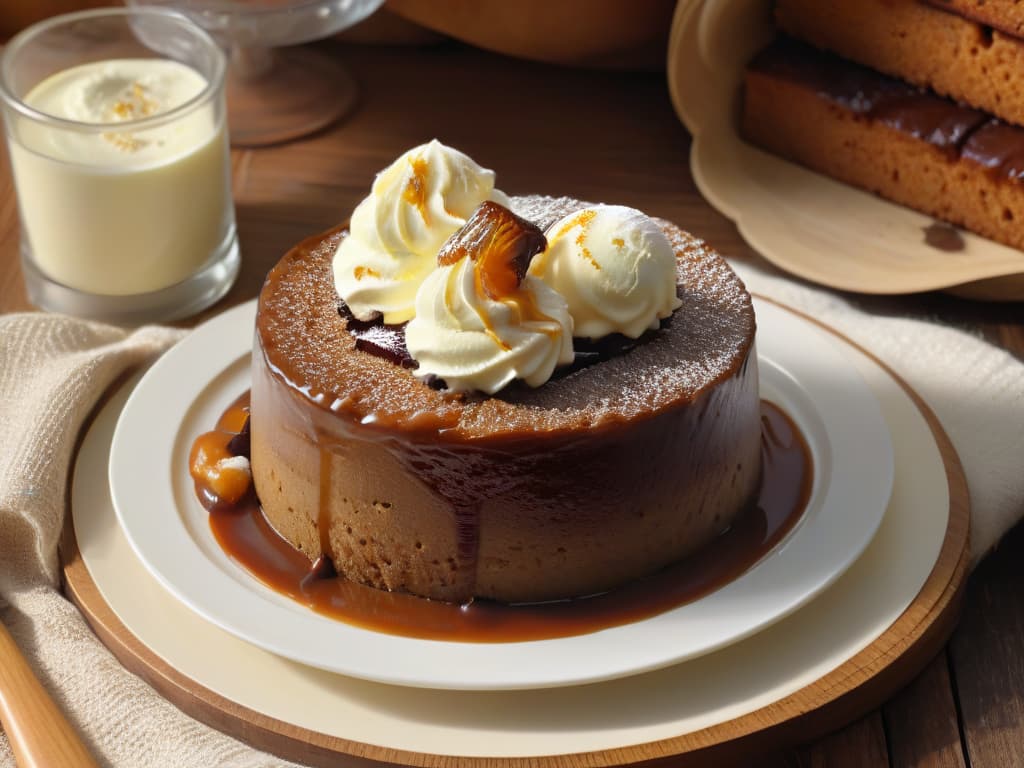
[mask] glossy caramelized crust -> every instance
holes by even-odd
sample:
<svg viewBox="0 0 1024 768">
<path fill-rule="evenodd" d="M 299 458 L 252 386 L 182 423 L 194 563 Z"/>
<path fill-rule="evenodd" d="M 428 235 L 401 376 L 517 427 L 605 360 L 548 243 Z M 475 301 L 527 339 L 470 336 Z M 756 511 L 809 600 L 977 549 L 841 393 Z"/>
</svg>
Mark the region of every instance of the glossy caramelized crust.
<svg viewBox="0 0 1024 768">
<path fill-rule="evenodd" d="M 955 103 L 792 40 L 781 38 L 753 59 L 746 72 L 741 130 L 745 140 L 844 182 L 1018 248 L 1024 248 L 1024 187 L 1024 129 L 991 119 L 987 114 Z"/>
<path fill-rule="evenodd" d="M 402 367 L 356 349 L 337 306 L 330 262 L 343 230 L 305 241 L 287 254 L 269 275 L 260 297 L 253 362 L 252 461 L 256 486 L 269 521 L 313 560 L 326 548 L 340 574 L 378 587 L 455 601 L 486 597 L 507 601 L 543 600 L 598 592 L 651 572 L 687 554 L 724 529 L 755 496 L 760 478 L 760 431 L 753 309 L 741 282 L 718 255 L 673 225 L 662 223 L 678 254 L 678 289 L 684 304 L 668 322 L 633 350 L 532 389 L 517 384 L 492 397 L 452 394 L 431 389 Z M 543 228 L 584 205 L 574 200 L 532 197 L 514 199 L 515 212 Z"/>
</svg>

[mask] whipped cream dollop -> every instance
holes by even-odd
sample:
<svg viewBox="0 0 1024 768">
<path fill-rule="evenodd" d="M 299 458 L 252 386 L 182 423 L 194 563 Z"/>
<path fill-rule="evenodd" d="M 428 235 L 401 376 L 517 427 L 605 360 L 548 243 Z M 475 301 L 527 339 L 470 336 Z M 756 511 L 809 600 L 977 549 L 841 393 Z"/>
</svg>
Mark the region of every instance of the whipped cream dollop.
<svg viewBox="0 0 1024 768">
<path fill-rule="evenodd" d="M 494 171 L 482 168 L 466 155 L 434 140 L 408 151 L 377 175 L 370 194 L 357 206 L 351 218 L 349 236 L 342 240 L 334 256 L 333 267 L 336 290 L 357 319 L 369 320 L 381 313 L 386 324 L 397 324 L 411 319 L 416 314 L 416 295 L 422 283 L 437 266 L 437 254 L 448 238 L 462 226 L 480 203 L 489 200 L 508 206 L 508 197 L 495 187 Z"/>
<path fill-rule="evenodd" d="M 583 209 L 556 222 L 547 231 L 548 249 L 532 260 L 528 274 L 541 280 L 565 298 L 574 322 L 574 335 L 595 340 L 616 332 L 634 339 L 659 326 L 660 320 L 671 315 L 681 304 L 676 292 L 675 251 L 664 233 L 652 219 L 637 209 L 615 205 L 598 205 Z"/>
<path fill-rule="evenodd" d="M 525 274 L 529 259 L 546 244 L 540 231 L 497 205 L 484 203 L 463 230 L 452 237 L 438 255 L 438 266 L 423 282 L 416 296 L 415 315 L 406 328 L 406 342 L 410 355 L 418 362 L 417 377 L 441 377 L 449 389 L 459 391 L 478 390 L 492 395 L 517 378 L 536 388 L 548 380 L 557 365 L 571 363 L 574 358 L 572 343 L 573 327 L 568 308 L 562 296 L 539 280 Z M 522 234 L 527 227 L 532 228 L 535 238 Z"/>
</svg>

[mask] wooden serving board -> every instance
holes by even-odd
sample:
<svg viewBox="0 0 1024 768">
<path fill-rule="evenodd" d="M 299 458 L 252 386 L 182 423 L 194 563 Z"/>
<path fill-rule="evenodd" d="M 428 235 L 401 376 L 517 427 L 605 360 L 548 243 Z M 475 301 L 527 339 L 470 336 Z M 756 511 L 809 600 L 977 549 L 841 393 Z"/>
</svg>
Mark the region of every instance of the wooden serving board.
<svg viewBox="0 0 1024 768">
<path fill-rule="evenodd" d="M 612 748 L 558 754 L 475 757 L 409 750 L 334 736 L 272 717 L 219 694 L 213 685 L 177 670 L 129 631 L 103 596 L 82 558 L 71 517 L 65 529 L 63 552 L 66 591 L 98 635 L 121 662 L 185 712 L 260 749 L 312 766 L 357 765 L 471 766 L 494 768 L 498 766 L 596 766 L 630 764 L 713 765 L 743 764 L 780 747 L 805 742 L 849 722 L 877 706 L 913 678 L 944 645 L 956 622 L 968 564 L 969 498 L 959 458 L 934 414 L 915 392 L 880 361 L 845 338 L 837 335 L 880 368 L 904 393 L 925 422 L 941 458 L 948 489 L 949 511 L 939 556 L 924 585 L 901 616 L 866 647 L 835 668 L 788 695 L 758 709 L 699 730 Z"/>
</svg>

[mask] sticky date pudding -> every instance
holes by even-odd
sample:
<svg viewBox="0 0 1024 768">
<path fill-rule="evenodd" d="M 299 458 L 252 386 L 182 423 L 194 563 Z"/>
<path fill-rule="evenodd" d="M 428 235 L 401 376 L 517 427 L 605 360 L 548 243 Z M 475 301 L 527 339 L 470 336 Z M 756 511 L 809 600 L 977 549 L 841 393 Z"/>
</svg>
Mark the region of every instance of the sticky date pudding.
<svg viewBox="0 0 1024 768">
<path fill-rule="evenodd" d="M 762 476 L 762 437 L 753 307 L 744 286 L 719 255 L 676 226 L 628 207 L 537 196 L 510 198 L 494 187 L 495 175 L 458 151 L 434 141 L 408 151 L 380 173 L 347 225 L 298 244 L 270 271 L 259 297 L 254 341 L 249 427 L 231 439 L 249 444 L 229 446 L 223 433 L 197 439 L 190 466 L 209 507 L 244 498 L 250 479 L 265 519 L 322 577 L 461 605 L 479 598 L 516 605 L 599 594 L 652 574 L 704 547 L 756 504 Z"/>
<path fill-rule="evenodd" d="M 609 353 L 593 340 L 575 339 L 576 353 L 542 384 L 531 386 L 518 377 L 492 394 L 447 388 L 453 373 L 424 375 L 394 341 L 412 337 L 419 311 L 408 325 L 358 320 L 344 302 L 341 312 L 331 261 L 351 231 L 341 228 L 297 245 L 271 270 L 259 298 L 252 371 L 251 420 L 251 472 L 265 516 L 277 532 L 314 562 L 325 555 L 343 577 L 375 587 L 454 602 L 483 597 L 505 602 L 542 601 L 598 593 L 653 572 L 692 553 L 723 531 L 756 497 L 761 476 L 760 417 L 752 304 L 741 282 L 718 254 L 674 225 L 658 222 L 675 256 L 673 297 L 679 308 Z M 526 197 L 510 200 L 511 210 L 553 239 L 551 227 L 588 207 L 564 198 Z M 441 294 L 462 284 L 452 275 Z"/>
</svg>

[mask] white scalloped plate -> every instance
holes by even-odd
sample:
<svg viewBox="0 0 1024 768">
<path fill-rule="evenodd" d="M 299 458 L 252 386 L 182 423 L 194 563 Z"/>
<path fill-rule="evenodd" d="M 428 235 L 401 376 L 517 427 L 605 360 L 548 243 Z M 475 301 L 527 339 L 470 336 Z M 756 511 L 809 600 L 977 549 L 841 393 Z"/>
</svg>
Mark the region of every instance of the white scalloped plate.
<svg viewBox="0 0 1024 768">
<path fill-rule="evenodd" d="M 943 289 L 980 299 L 1024 300 L 1024 253 L 965 231 L 963 251 L 944 252 L 924 243 L 924 230 L 935 222 L 932 218 L 838 182 L 755 148 L 741 140 L 736 131 L 743 68 L 756 51 L 766 45 L 774 33 L 769 0 L 681 0 L 677 7 L 670 38 L 668 61 L 669 90 L 677 112 L 693 137 L 689 164 L 698 188 L 707 201 L 735 223 L 743 238 L 771 263 L 805 279 L 834 288 L 872 294 L 897 294 Z"/>
</svg>

